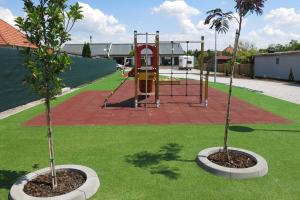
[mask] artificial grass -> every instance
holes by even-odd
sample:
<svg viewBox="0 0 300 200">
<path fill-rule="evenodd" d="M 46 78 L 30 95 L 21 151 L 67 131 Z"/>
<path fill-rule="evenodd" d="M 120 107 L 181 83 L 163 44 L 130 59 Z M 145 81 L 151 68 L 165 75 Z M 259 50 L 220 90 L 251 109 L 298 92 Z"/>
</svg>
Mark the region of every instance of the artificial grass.
<svg viewBox="0 0 300 200">
<path fill-rule="evenodd" d="M 219 125 L 188 125 L 132 126 L 62 126 L 54 127 L 54 141 L 57 164 L 79 164 L 88 166 L 94 169 L 101 179 L 101 188 L 93 199 L 205 199 L 299 199 L 300 193 L 299 183 L 300 177 L 300 161 L 298 152 L 300 140 L 300 106 L 240 88 L 234 88 L 234 96 L 293 121 L 289 124 L 255 125 L 240 125 L 231 127 L 229 142 L 231 146 L 240 147 L 254 151 L 264 156 L 269 163 L 269 173 L 265 177 L 248 180 L 231 180 L 209 174 L 198 166 L 195 161 L 196 154 L 205 147 L 222 146 L 224 127 Z M 19 176 L 27 172 L 33 171 L 37 168 L 43 168 L 48 166 L 48 156 L 46 132 L 45 127 L 22 127 L 21 123 L 44 111 L 44 107 L 41 105 L 0 121 L 0 199 L 6 199 L 11 186 Z M 122 79 L 120 74 L 116 73 L 82 88 L 71 94 L 58 98 L 52 105 L 56 105 L 85 90 L 113 90 Z M 227 86 L 220 84 L 210 84 L 210 86 L 227 92 Z"/>
</svg>

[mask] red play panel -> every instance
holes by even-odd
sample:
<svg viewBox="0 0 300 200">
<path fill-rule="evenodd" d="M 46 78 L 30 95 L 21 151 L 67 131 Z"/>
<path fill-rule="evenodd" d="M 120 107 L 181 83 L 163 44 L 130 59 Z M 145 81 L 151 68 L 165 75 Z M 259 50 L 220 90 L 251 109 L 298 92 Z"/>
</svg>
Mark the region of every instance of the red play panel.
<svg viewBox="0 0 300 200">
<path fill-rule="evenodd" d="M 170 85 L 160 85 L 160 94 L 161 108 L 155 108 L 154 99 L 153 94 L 148 100 L 148 107 L 146 111 L 143 103 L 138 109 L 133 108 L 134 86 L 133 81 L 128 81 L 110 98 L 110 108 L 106 109 L 102 108 L 105 98 L 111 93 L 107 91 L 89 91 L 81 93 L 67 101 L 56 107 L 52 110 L 53 118 L 53 125 L 126 125 L 149 124 L 223 124 L 225 120 L 226 107 L 227 101 L 227 94 L 209 87 L 209 104 L 207 109 L 199 104 L 199 85 L 189 85 L 187 91 L 189 96 L 185 96 L 186 92 L 186 88 L 183 81 L 181 85 L 173 85 L 173 96 L 171 96 Z M 263 124 L 270 123 L 287 123 L 288 121 L 267 111 L 258 108 L 246 102 L 233 98 L 232 113 L 232 123 L 237 124 L 246 124 L 259 123 Z M 25 122 L 25 126 L 41 126 L 45 125 L 45 115 L 43 114 Z M 189 84 L 194 83 L 198 83 L 195 81 L 189 81 Z"/>
</svg>

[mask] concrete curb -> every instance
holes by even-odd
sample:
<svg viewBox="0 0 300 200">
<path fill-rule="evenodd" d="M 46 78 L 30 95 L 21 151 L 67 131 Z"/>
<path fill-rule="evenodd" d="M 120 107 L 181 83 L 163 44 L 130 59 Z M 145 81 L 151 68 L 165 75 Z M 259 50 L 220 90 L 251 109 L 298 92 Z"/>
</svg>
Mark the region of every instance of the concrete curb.
<svg viewBox="0 0 300 200">
<path fill-rule="evenodd" d="M 44 103 L 44 99 L 39 99 L 41 100 L 35 100 L 37 101 L 30 102 L 24 105 L 17 106 L 17 107 L 6 110 L 7 111 L 0 112 L 0 120 L 4 119 L 19 113 L 34 107 L 43 103 Z M 72 88 L 74 89 L 67 88 L 63 88 L 62 90 L 62 94 L 56 96 L 56 97 L 60 97 L 71 93 L 79 89 L 80 88 Z"/>
<path fill-rule="evenodd" d="M 210 161 L 207 157 L 212 154 L 218 152 L 223 149 L 221 148 L 223 147 L 211 147 L 213 148 L 208 148 L 201 151 L 199 153 L 197 157 L 197 161 L 199 165 L 207 171 L 213 174 L 233 179 L 246 179 L 258 177 L 262 177 L 268 173 L 268 166 L 266 160 L 261 156 L 253 152 L 246 150 L 238 148 L 234 148 L 230 147 L 227 149 L 237 151 L 247 154 L 253 158 L 256 159 L 257 163 L 255 166 L 248 168 L 241 169 L 231 168 L 224 167 L 216 164 Z"/>
<path fill-rule="evenodd" d="M 77 170 L 85 174 L 86 176 L 86 181 L 82 186 L 75 190 L 69 193 L 59 196 L 42 198 L 38 197 L 33 197 L 26 194 L 23 190 L 24 187 L 28 181 L 33 179 L 39 175 L 45 174 L 46 173 L 50 171 L 50 168 L 46 168 L 33 172 L 22 177 L 13 185 L 10 191 L 9 198 L 11 200 L 85 200 L 90 198 L 96 193 L 100 186 L 100 182 L 98 177 L 95 171 L 90 168 L 84 166 L 76 165 L 59 165 L 61 166 L 56 166 L 56 170 L 64 169 L 68 169 Z"/>
</svg>

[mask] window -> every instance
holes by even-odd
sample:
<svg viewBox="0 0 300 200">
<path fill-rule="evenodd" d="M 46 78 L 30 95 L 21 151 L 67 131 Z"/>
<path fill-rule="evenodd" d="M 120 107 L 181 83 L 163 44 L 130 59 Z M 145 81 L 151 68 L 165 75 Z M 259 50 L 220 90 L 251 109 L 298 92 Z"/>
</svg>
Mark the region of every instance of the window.
<svg viewBox="0 0 300 200">
<path fill-rule="evenodd" d="M 187 61 L 187 64 L 192 64 L 192 61 Z"/>
<path fill-rule="evenodd" d="M 276 59 L 276 63 L 277 65 L 280 64 L 280 60 L 278 56 Z"/>
</svg>

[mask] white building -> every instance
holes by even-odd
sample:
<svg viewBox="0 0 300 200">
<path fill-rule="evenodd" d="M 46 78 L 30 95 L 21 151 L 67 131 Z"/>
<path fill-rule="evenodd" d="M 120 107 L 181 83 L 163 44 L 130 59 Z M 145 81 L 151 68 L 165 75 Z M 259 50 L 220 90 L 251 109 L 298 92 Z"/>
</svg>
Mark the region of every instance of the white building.
<svg viewBox="0 0 300 200">
<path fill-rule="evenodd" d="M 260 54 L 255 56 L 254 66 L 255 74 L 256 77 L 271 78 L 277 79 L 288 80 L 289 78 L 290 71 L 292 70 L 294 77 L 295 81 L 300 81 L 300 51 L 292 51 L 288 52 L 284 52 L 270 53 Z"/>
</svg>

